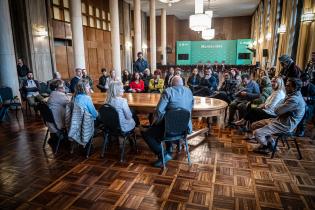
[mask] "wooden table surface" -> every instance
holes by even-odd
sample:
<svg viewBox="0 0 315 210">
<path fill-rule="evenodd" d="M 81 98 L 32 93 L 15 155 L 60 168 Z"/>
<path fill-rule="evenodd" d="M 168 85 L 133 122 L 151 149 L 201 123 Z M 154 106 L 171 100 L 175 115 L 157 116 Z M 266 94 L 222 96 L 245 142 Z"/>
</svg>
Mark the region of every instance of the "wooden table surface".
<svg viewBox="0 0 315 210">
<path fill-rule="evenodd" d="M 129 106 L 134 108 L 137 110 L 141 111 L 141 108 L 146 108 L 146 110 L 150 110 L 149 109 L 153 112 L 157 105 L 160 99 L 161 94 L 145 93 L 125 93 L 123 97 L 127 99 L 128 103 Z M 195 101 L 194 102 L 193 112 L 206 111 L 214 111 L 220 109 L 224 109 L 227 107 L 227 103 L 223 101 L 218 99 L 202 97 L 194 96 Z M 104 104 L 106 97 L 106 93 L 94 93 L 91 95 L 94 105 L 98 107 Z"/>
<path fill-rule="evenodd" d="M 194 104 L 192 115 L 194 117 L 205 117 L 207 118 L 215 116 L 219 117 L 218 124 L 219 122 L 220 127 L 224 126 L 224 122 L 225 110 L 228 105 L 226 102 L 218 99 L 202 97 L 195 96 L 194 99 L 195 99 Z M 125 93 L 123 97 L 127 99 L 129 106 L 133 108 L 136 112 L 141 113 L 153 113 L 159 101 L 161 95 L 153 93 Z M 106 97 L 106 93 L 98 93 L 100 92 L 91 94 L 93 102 L 96 108 L 100 107 L 104 104 Z M 210 123 L 209 126 L 210 128 Z"/>
</svg>

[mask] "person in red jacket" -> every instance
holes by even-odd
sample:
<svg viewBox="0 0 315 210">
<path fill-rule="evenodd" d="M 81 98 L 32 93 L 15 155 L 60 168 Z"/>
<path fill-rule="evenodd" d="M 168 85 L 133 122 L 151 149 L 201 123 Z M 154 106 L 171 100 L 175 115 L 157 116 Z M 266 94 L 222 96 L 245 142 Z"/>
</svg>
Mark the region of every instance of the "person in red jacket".
<svg viewBox="0 0 315 210">
<path fill-rule="evenodd" d="M 144 90 L 144 81 L 140 79 L 140 75 L 139 72 L 135 72 L 133 76 L 132 82 L 130 83 L 130 87 L 129 91 L 134 93 L 138 92 L 137 93 L 145 91 Z"/>
</svg>

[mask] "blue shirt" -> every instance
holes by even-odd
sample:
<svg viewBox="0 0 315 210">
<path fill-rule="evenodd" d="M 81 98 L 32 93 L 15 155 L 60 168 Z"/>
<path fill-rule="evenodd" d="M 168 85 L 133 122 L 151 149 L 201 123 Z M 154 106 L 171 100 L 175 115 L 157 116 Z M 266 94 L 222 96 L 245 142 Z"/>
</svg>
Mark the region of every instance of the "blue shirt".
<svg viewBox="0 0 315 210">
<path fill-rule="evenodd" d="M 188 110 L 191 114 L 194 103 L 194 100 L 193 95 L 190 89 L 184 86 L 171 86 L 173 87 L 166 88 L 162 94 L 156 110 L 157 120 L 160 121 L 162 120 L 166 112 L 169 110 L 180 108 Z M 189 125 L 189 133 L 193 132 L 192 131 L 192 123 L 190 118 Z"/>
<path fill-rule="evenodd" d="M 259 85 L 255 82 L 255 81 L 251 80 L 250 81 L 247 85 L 245 90 L 243 90 L 247 93 L 246 98 L 246 99 L 251 100 L 256 98 L 259 97 L 260 91 Z"/>
<path fill-rule="evenodd" d="M 143 59 L 137 59 L 137 60 L 134 64 L 134 71 L 137 72 L 143 73 L 144 70 L 149 67 L 148 64 L 148 63 L 145 59 L 141 58 Z"/>
<path fill-rule="evenodd" d="M 74 101 L 77 105 L 90 113 L 94 119 L 96 119 L 98 115 L 98 113 L 93 104 L 91 97 L 85 94 L 77 94 L 79 95 L 75 96 Z"/>
</svg>

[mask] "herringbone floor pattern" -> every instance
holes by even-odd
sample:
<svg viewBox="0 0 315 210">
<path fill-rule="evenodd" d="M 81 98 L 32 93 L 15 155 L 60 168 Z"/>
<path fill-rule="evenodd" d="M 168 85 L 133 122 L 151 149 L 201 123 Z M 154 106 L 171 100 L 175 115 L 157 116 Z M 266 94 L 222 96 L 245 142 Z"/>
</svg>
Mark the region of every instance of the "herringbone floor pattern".
<svg viewBox="0 0 315 210">
<path fill-rule="evenodd" d="M 170 161 L 166 170 L 151 167 L 150 163 L 155 160 L 155 156 L 150 152 L 139 135 L 140 152 L 136 155 L 129 151 L 125 163 L 118 163 L 118 145 L 113 144 L 103 159 L 99 157 L 102 137 L 95 138 L 95 148 L 93 154 L 89 159 L 85 159 L 78 148 L 73 156 L 65 149 L 55 156 L 48 144 L 43 151 L 42 144 L 46 130 L 39 118 L 33 118 L 24 122 L 20 119 L 18 123 L 12 115 L 10 123 L 2 123 L 0 130 L 0 209 L 70 209 L 74 210 L 95 209 L 142 209 L 146 210 L 157 209 L 249 209 L 290 209 L 294 210 L 303 209 L 315 209 L 315 142 L 307 138 L 299 138 L 298 142 L 302 152 L 303 160 L 296 160 L 297 153 L 293 143 L 290 150 L 280 144 L 275 158 L 271 160 L 269 156 L 256 155 L 252 151 L 254 144 L 246 142 L 243 135 L 234 130 L 227 129 L 219 132 L 214 126 L 209 137 L 199 136 L 189 141 L 193 165 L 189 169 L 184 149 L 181 153 L 174 152 L 174 160 Z"/>
</svg>

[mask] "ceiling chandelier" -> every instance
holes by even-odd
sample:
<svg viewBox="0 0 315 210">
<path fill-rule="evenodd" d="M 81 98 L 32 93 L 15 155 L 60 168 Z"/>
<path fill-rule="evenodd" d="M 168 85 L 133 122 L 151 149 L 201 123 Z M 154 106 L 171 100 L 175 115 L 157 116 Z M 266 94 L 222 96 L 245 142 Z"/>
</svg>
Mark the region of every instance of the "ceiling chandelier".
<svg viewBox="0 0 315 210">
<path fill-rule="evenodd" d="M 191 30 L 196 31 L 202 31 L 208 29 L 206 28 L 211 28 L 211 21 L 212 17 L 208 15 L 203 13 L 203 0 L 195 0 L 195 13 L 194 15 L 190 15 L 189 20 L 189 26 Z"/>
<path fill-rule="evenodd" d="M 210 29 L 207 29 L 203 31 L 202 32 L 202 39 L 206 40 L 210 40 L 214 38 L 215 36 L 215 29 L 208 28 Z"/>
<path fill-rule="evenodd" d="M 159 0 L 160 2 L 168 4 L 170 6 L 172 6 L 173 3 L 176 3 L 182 0 Z"/>
<path fill-rule="evenodd" d="M 214 38 L 215 36 L 215 29 L 212 29 L 211 27 L 212 23 L 210 23 L 210 27 L 202 31 L 202 39 L 206 40 L 210 40 Z M 209 16 L 211 20 L 210 22 L 212 22 L 213 12 L 210 8 L 210 0 L 209 1 L 208 10 L 205 11 L 205 14 Z"/>
</svg>

